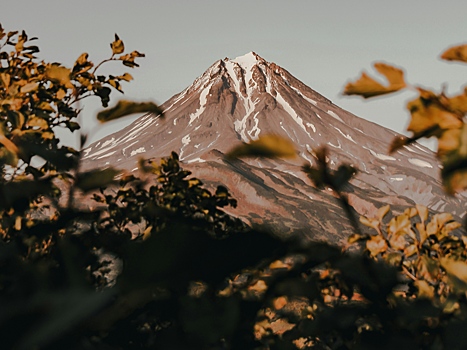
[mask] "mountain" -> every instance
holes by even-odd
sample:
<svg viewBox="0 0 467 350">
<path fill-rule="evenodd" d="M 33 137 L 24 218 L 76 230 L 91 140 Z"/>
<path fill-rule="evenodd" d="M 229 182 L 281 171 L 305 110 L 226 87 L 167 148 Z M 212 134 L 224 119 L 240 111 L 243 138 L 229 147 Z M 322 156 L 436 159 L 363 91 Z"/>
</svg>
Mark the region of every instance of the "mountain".
<svg viewBox="0 0 467 350">
<path fill-rule="evenodd" d="M 346 162 L 360 170 L 347 190 L 350 203 L 357 213 L 372 216 L 380 206 L 390 204 L 396 213 L 416 204 L 424 204 L 434 211 L 447 211 L 460 216 L 465 214 L 461 199 L 445 196 L 439 178 L 439 166 L 432 151 L 417 144 L 408 146 L 392 155 L 387 154 L 388 145 L 397 133 L 358 117 L 340 108 L 274 63 L 268 62 L 255 53 L 251 52 L 241 57 L 219 60 L 210 67 L 187 88 L 164 103 L 165 119 L 153 114 L 143 115 L 127 127 L 92 144 L 84 152 L 83 163 L 85 168 L 114 166 L 136 172 L 139 157 L 158 158 L 169 155 L 171 151 L 177 152 L 184 167 L 192 171 L 194 175 L 210 185 L 224 184 L 238 201 L 239 206 L 230 212 L 252 224 L 265 224 L 280 235 L 299 230 L 306 239 L 324 239 L 334 242 L 343 241 L 352 230 L 331 192 L 315 189 L 300 168 L 305 163 L 313 163 L 313 150 L 321 146 L 329 147 L 329 161 L 333 167 Z M 253 158 L 238 160 L 226 160 L 223 155 L 237 145 L 271 133 L 288 138 L 296 145 L 298 158 L 289 160 L 274 160 Z"/>
</svg>

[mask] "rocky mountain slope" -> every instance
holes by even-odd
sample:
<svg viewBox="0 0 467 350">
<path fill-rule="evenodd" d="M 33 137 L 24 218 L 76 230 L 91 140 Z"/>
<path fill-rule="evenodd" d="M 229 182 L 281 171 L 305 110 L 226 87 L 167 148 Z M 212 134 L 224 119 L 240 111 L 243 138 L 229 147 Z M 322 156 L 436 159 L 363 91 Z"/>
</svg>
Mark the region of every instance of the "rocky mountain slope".
<svg viewBox="0 0 467 350">
<path fill-rule="evenodd" d="M 460 216 L 464 214 L 463 200 L 449 197 L 444 194 L 439 181 L 439 168 L 433 152 L 417 144 L 411 145 L 391 155 L 387 153 L 388 146 L 396 133 L 345 111 L 294 77 L 286 70 L 252 52 L 241 57 L 217 61 L 187 88 L 164 103 L 165 118 L 150 114 L 142 116 L 127 127 L 90 145 L 84 152 L 84 168 L 115 166 L 136 172 L 138 157 L 157 158 L 169 155 L 172 150 L 178 152 L 182 163 L 204 182 L 212 185 L 225 184 L 239 203 L 239 207 L 231 212 L 252 224 L 267 224 L 276 232 L 282 234 L 299 231 L 308 239 L 324 239 L 335 242 L 345 239 L 351 231 L 350 225 L 329 190 L 322 191 L 315 189 L 300 168 L 305 163 L 313 163 L 313 150 L 320 146 L 328 146 L 330 163 L 336 166 L 344 162 L 351 164 L 359 170 L 348 189 L 349 202 L 359 214 L 371 215 L 380 207 L 388 203 L 398 212 L 417 203 L 426 205 L 434 211 L 448 211 Z M 298 158 L 290 160 L 270 160 L 260 159 L 226 160 L 223 155 L 239 143 L 257 139 L 260 135 L 272 133 L 290 139 L 296 146 Z"/>
</svg>

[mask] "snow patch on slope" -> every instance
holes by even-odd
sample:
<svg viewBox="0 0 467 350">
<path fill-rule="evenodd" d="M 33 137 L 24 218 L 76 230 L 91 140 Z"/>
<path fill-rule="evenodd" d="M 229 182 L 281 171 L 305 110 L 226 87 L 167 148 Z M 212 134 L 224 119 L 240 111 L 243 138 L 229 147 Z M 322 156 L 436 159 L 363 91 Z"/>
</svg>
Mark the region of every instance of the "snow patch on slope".
<svg viewBox="0 0 467 350">
<path fill-rule="evenodd" d="M 115 141 L 115 137 L 113 137 L 109 140 L 108 140 L 101 144 L 103 145 L 99 146 L 102 148 L 108 145 L 113 143 Z"/>
<path fill-rule="evenodd" d="M 95 159 L 102 159 L 110 156 L 116 153 L 116 151 L 113 151 L 109 153 L 98 157 Z"/>
<path fill-rule="evenodd" d="M 131 151 L 130 156 L 133 156 L 137 154 L 144 153 L 146 152 L 144 147 L 141 147 L 135 150 Z"/>
<path fill-rule="evenodd" d="M 309 123 L 305 124 L 313 130 L 313 132 L 317 133 L 316 132 L 316 129 L 314 125 L 311 123 Z"/>
<path fill-rule="evenodd" d="M 190 134 L 186 134 L 182 139 L 182 142 L 183 146 L 181 147 L 179 157 L 181 161 L 184 157 L 183 154 L 185 150 L 186 146 L 188 146 L 191 141 Z"/>
<path fill-rule="evenodd" d="M 399 182 L 404 180 L 404 178 L 402 177 L 391 177 L 390 180 L 393 181 L 397 181 Z"/>
<path fill-rule="evenodd" d="M 279 92 L 277 92 L 276 99 L 283 108 L 292 118 L 305 132 L 310 138 L 312 138 L 310 134 L 304 124 L 303 120 L 290 105 L 282 96 Z M 316 132 L 315 128 L 313 126 L 313 130 Z"/>
<path fill-rule="evenodd" d="M 212 82 L 210 85 L 203 89 L 202 93 L 201 91 L 199 102 L 200 100 L 200 106 L 194 113 L 190 114 L 190 118 L 189 125 L 191 126 L 194 120 L 198 119 L 199 117 L 205 110 L 207 102 L 207 96 L 212 86 Z"/>
<path fill-rule="evenodd" d="M 203 159 L 198 157 L 199 158 L 195 158 L 190 160 L 186 162 L 188 164 L 196 162 L 202 163 L 207 162 Z"/>
<path fill-rule="evenodd" d="M 335 129 L 344 137 L 352 142 L 356 144 L 356 143 L 353 139 L 349 134 L 345 134 L 338 128 L 334 126 L 333 125 L 334 129 Z"/>
<path fill-rule="evenodd" d="M 421 167 L 429 168 L 433 168 L 433 166 L 429 163 L 425 161 L 415 158 L 409 158 L 408 161 L 412 164 Z"/>
<path fill-rule="evenodd" d="M 328 110 L 327 113 L 331 116 L 335 118 L 337 120 L 343 123 L 345 122 L 334 112 L 330 110 Z"/>
<path fill-rule="evenodd" d="M 251 137 L 252 140 L 257 140 L 259 136 L 259 134 L 261 130 L 258 126 L 259 122 L 259 120 L 256 116 L 260 113 L 258 112 L 257 111 L 253 117 L 255 124 L 253 127 L 248 133 Z"/>
<path fill-rule="evenodd" d="M 382 154 L 378 153 L 367 147 L 363 146 L 363 148 L 367 150 L 375 157 L 381 160 L 388 160 L 393 161 L 397 160 L 396 158 Z"/>
<path fill-rule="evenodd" d="M 290 86 L 296 93 L 297 91 L 297 94 L 307 101 L 315 106 L 317 106 L 317 102 L 314 100 L 306 96 L 298 89 L 292 86 Z"/>
<path fill-rule="evenodd" d="M 254 112 L 255 106 L 259 99 L 252 101 L 252 94 L 255 90 L 256 82 L 252 79 L 253 71 L 253 67 L 258 63 L 257 58 L 254 53 L 251 52 L 247 54 L 225 62 L 226 69 L 234 84 L 237 95 L 243 102 L 245 113 L 244 117 L 240 120 L 233 121 L 236 132 L 240 134 L 242 140 L 245 142 L 249 141 L 247 134 L 247 121 L 250 116 Z M 255 124 L 253 128 L 248 133 L 251 137 L 253 134 L 253 139 L 257 138 L 260 131 L 258 127 L 259 120 L 256 119 L 257 113 L 253 116 Z M 241 82 L 243 78 L 246 92 L 246 98 L 241 90 Z M 237 70 L 241 73 L 242 70 L 245 72 L 245 76 L 240 73 L 240 78 L 237 74 Z"/>
</svg>

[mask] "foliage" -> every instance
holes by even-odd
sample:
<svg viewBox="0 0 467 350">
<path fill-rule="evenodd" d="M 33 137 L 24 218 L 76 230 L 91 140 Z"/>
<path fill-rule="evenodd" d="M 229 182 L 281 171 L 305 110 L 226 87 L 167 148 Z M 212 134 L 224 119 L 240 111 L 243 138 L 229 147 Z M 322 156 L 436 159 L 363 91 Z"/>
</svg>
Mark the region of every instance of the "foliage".
<svg viewBox="0 0 467 350">
<path fill-rule="evenodd" d="M 99 223 L 99 229 L 120 234 L 131 234 L 131 225 L 138 225 L 138 232 L 132 232 L 138 238 L 147 239 L 152 233 L 156 233 L 166 228 L 167 224 L 175 217 L 189 218 L 196 222 L 202 222 L 203 229 L 215 237 L 221 238 L 227 236 L 231 231 L 238 232 L 247 229 L 243 222 L 228 215 L 220 209 L 227 206 L 236 207 L 237 203 L 224 186 L 218 186 L 214 194 L 203 187 L 203 183 L 198 178 L 188 178 L 191 172 L 181 169 L 177 155 L 174 151 L 170 157 L 163 158 L 158 166 L 152 161 L 142 161 L 141 168 L 147 174 L 154 174 L 156 178 L 150 177 L 144 181 L 133 175 L 125 175 L 121 177 L 118 189 L 110 188 L 115 194 L 109 193 L 109 189 L 101 188 L 100 194 L 93 194 L 94 201 L 106 204 L 105 216 Z"/>
<path fill-rule="evenodd" d="M 383 95 L 399 91 L 409 87 L 418 93 L 418 97 L 407 103 L 407 108 L 411 115 L 411 120 L 406 130 L 412 133 L 411 137 L 398 136 L 393 141 L 389 149 L 393 152 L 404 146 L 412 143 L 421 138 L 437 137 L 438 143 L 437 155 L 443 167 L 441 172 L 443 183 L 447 192 L 451 194 L 467 189 L 467 128 L 464 121 L 467 110 L 467 89 L 454 96 L 448 96 L 443 90 L 439 93 L 420 87 L 408 85 L 404 79 L 402 70 L 384 63 L 375 63 L 375 69 L 388 80 L 389 85 L 385 87 L 364 72 L 359 79 L 346 85 L 343 94 L 348 95 L 357 95 L 366 98 Z M 467 49 L 467 45 L 459 45 L 446 50 L 440 57 L 445 60 L 467 63 L 465 53 Z"/>
<path fill-rule="evenodd" d="M 271 259 L 285 250 L 283 242 L 264 233 L 248 231 L 241 221 L 224 213 L 220 208 L 237 205 L 226 188 L 219 186 L 213 194 L 179 165 L 178 156 L 174 154 L 157 165 L 148 161 L 141 164 L 144 180 L 125 174 L 120 178 L 119 185 L 96 193 L 94 197 L 100 203 L 95 207 L 83 206 L 86 194 L 117 183 L 120 172 L 111 168 L 79 172 L 80 152 L 60 144 L 54 128 L 79 129 L 79 109 L 76 104 L 89 96 L 99 96 L 104 107 L 108 105 L 112 87 L 121 91 L 120 82 L 132 80 L 128 73 L 117 76 L 96 75 L 97 69 L 106 62 L 119 61 L 129 67 L 138 67 L 135 59 L 144 55 L 136 51 L 125 55 L 123 42 L 117 35 L 111 46 L 112 56 L 95 66 L 82 53 L 71 70 L 59 64 L 38 61 L 34 55 L 40 49 L 27 45 L 27 35 L 1 30 L 2 48 L 14 46 L 13 52 L 1 52 L 1 104 L 2 134 L 0 143 L 2 178 L 0 185 L 0 267 L 0 319 L 3 347 L 23 349 L 38 348 L 144 348 L 159 344 L 164 348 L 193 347 L 226 342 L 248 344 L 253 341 L 252 328 L 260 303 L 235 296 L 228 298 L 219 297 L 215 292 L 232 274 Z M 103 122 L 136 112 L 161 112 L 153 103 L 120 103 L 99 116 Z M 193 315 L 204 314 L 203 322 Z M 43 159 L 37 166 L 35 156 Z M 197 292 L 198 284 L 205 293 Z"/>
<path fill-rule="evenodd" d="M 361 217 L 361 223 L 376 230 L 376 235 L 354 235 L 349 238 L 349 242 L 365 242 L 365 250 L 371 257 L 381 259 L 401 270 L 407 278 L 410 296 L 425 297 L 446 308 L 452 308 L 453 300 L 466 291 L 463 273 L 467 268 L 467 237 L 459 232 L 451 233 L 462 226 L 459 222 L 454 221 L 452 215 L 447 213 L 438 213 L 430 216 L 427 208 L 421 205 L 407 209 L 403 214 L 393 217 L 388 223 L 382 222 L 389 210 L 389 206 L 382 207 L 375 218 Z"/>
<path fill-rule="evenodd" d="M 144 56 L 136 51 L 125 55 L 123 42 L 117 35 L 111 46 L 112 56 L 95 66 L 82 53 L 71 70 L 56 63 L 38 62 L 35 55 L 40 49 L 30 45 L 26 33 L 6 32 L 0 29 L 1 48 L 13 47 L 11 53 L 0 51 L 0 118 L 1 122 L 0 153 L 2 176 L 0 183 L 0 321 L 3 347 L 17 349 L 284 349 L 308 348 L 329 349 L 420 349 L 467 348 L 467 338 L 463 331 L 467 325 L 467 289 L 466 238 L 449 214 L 431 214 L 421 204 L 389 219 L 389 207 L 380 208 L 375 218 L 363 217 L 360 222 L 374 230 L 370 234 L 361 231 L 345 196 L 346 186 L 356 170 L 343 164 L 335 171 L 326 163 L 326 149 L 314 151 L 317 166 L 304 166 L 303 170 L 316 186 L 331 188 L 353 223 L 356 233 L 349 238 L 352 251 L 318 242 L 305 244 L 292 239 L 284 241 L 267 233 L 251 229 L 223 210 L 238 205 L 224 186 L 218 186 L 213 193 L 189 172 L 183 169 L 175 153 L 161 160 L 141 160 L 139 176 L 109 168 L 79 171 L 80 152 L 61 145 L 54 131 L 58 126 L 76 131 L 79 127 L 77 102 L 89 96 L 98 96 L 105 107 L 109 101 L 111 87 L 121 91 L 120 82 L 132 80 L 130 74 L 102 76 L 95 73 L 104 62 L 119 61 L 131 68 L 139 66 L 134 59 Z M 233 151 L 230 156 L 289 156 L 296 154 L 289 145 L 272 136 Z M 389 86 L 377 85 L 366 76 L 364 93 L 368 96 L 394 91 L 402 87 L 402 72 L 381 64 L 378 69 L 388 80 Z M 136 104 L 125 101 L 99 115 L 102 123 L 136 111 L 161 112 L 154 104 Z M 462 51 L 447 57 L 463 57 Z M 358 94 L 361 82 L 352 87 Z M 42 158 L 40 166 L 35 163 L 36 156 Z"/>
<path fill-rule="evenodd" d="M 71 69 L 65 67 L 57 63 L 48 63 L 37 60 L 38 47 L 30 43 L 38 38 L 29 38 L 25 32 L 7 32 L 0 26 L 0 102 L 0 168 L 4 174 L 7 169 L 10 176 L 33 175 L 36 179 L 44 175 L 57 176 L 56 172 L 62 173 L 73 168 L 76 164 L 77 150 L 61 145 L 54 131 L 59 127 L 73 131 L 81 128 L 77 121 L 80 109 L 75 107 L 76 103 L 91 96 L 97 96 L 101 101 L 103 108 L 108 106 L 112 87 L 123 93 L 120 82 L 132 80 L 132 76 L 128 73 L 116 76 L 111 75 L 107 76 L 98 74 L 98 69 L 104 64 L 111 61 L 119 61 L 128 66 L 137 66 L 134 59 L 145 56 L 137 51 L 123 55 L 124 49 L 123 42 L 116 36 L 112 46 L 112 56 L 96 65 L 88 59 L 88 54 L 84 53 L 79 56 Z M 146 104 L 142 109 L 154 111 L 156 107 L 152 104 Z M 130 114 L 124 110 L 118 116 Z M 38 161 L 37 157 L 42 158 L 42 162 Z M 35 166 L 39 162 L 42 166 Z"/>
</svg>

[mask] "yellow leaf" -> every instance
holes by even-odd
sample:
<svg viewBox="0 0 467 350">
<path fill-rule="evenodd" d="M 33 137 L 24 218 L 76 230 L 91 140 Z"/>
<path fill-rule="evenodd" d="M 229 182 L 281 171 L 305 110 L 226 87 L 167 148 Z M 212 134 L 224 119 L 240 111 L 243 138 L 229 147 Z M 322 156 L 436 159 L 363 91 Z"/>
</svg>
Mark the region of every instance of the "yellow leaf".
<svg viewBox="0 0 467 350">
<path fill-rule="evenodd" d="M 417 294 L 419 298 L 423 298 L 432 300 L 434 297 L 434 287 L 428 284 L 428 282 L 424 280 L 418 280 L 414 282 L 415 287 L 419 290 Z"/>
<path fill-rule="evenodd" d="M 467 87 L 465 87 L 463 93 L 460 94 L 450 98 L 446 98 L 444 102 L 447 108 L 452 111 L 460 115 L 463 115 L 467 113 Z"/>
<path fill-rule="evenodd" d="M 19 41 L 15 44 L 15 48 L 16 52 L 19 52 L 23 50 L 24 44 L 24 40 L 17 40 Z"/>
<path fill-rule="evenodd" d="M 73 88 L 73 85 L 71 84 L 70 75 L 70 71 L 68 68 L 60 66 L 52 66 L 48 68 L 47 68 L 45 73 L 47 78 L 54 82 L 57 82 L 67 88 Z"/>
<path fill-rule="evenodd" d="M 118 89 L 117 85 L 118 83 L 117 81 L 113 79 L 109 79 L 108 81 L 111 86 L 117 89 Z"/>
<path fill-rule="evenodd" d="M 381 74 L 385 76 L 385 77 L 389 83 L 389 88 L 394 89 L 399 89 L 403 88 L 407 85 L 404 80 L 404 75 L 403 70 L 387 64 L 383 63 L 375 63 L 374 66 L 377 71 Z"/>
<path fill-rule="evenodd" d="M 16 98 L 13 99 L 7 99 L 0 101 L 0 105 L 9 105 L 9 109 L 15 111 L 19 111 L 24 103 L 26 103 L 26 102 L 24 99 Z"/>
<path fill-rule="evenodd" d="M 151 102 L 141 102 L 143 103 L 121 100 L 113 107 L 105 110 L 98 113 L 97 118 L 100 122 L 105 122 L 113 120 L 118 119 L 125 116 L 136 113 L 140 113 L 151 112 L 157 115 L 162 113 L 162 110 L 155 104 Z"/>
<path fill-rule="evenodd" d="M 14 96 L 19 93 L 20 87 L 19 83 L 13 82 L 8 89 L 7 93 L 11 96 Z"/>
<path fill-rule="evenodd" d="M 375 235 L 377 236 L 371 236 L 371 239 L 367 240 L 366 245 L 366 247 L 373 257 L 377 256 L 378 254 L 383 253 L 387 250 L 388 247 L 386 241 L 379 235 Z"/>
<path fill-rule="evenodd" d="M 454 287 L 457 292 L 463 292 L 467 291 L 467 263 L 463 261 L 457 261 L 446 257 L 440 259 L 440 264 L 445 270 L 448 276 L 448 280 L 450 284 Z"/>
<path fill-rule="evenodd" d="M 411 224 L 410 220 L 408 216 L 404 214 L 403 214 L 391 219 L 388 226 L 388 235 L 395 234 L 400 232 L 402 233 L 406 233 L 410 230 Z"/>
<path fill-rule="evenodd" d="M 417 246 L 414 244 L 412 244 L 408 246 L 404 249 L 404 254 L 406 258 L 411 256 L 417 253 L 418 251 Z"/>
<path fill-rule="evenodd" d="M 386 205 L 386 206 L 379 208 L 377 212 L 376 218 L 377 218 L 381 221 L 389 211 L 390 209 L 390 205 Z"/>
<path fill-rule="evenodd" d="M 80 55 L 76 61 L 76 64 L 79 65 L 84 65 L 87 61 L 88 57 L 88 53 L 85 52 Z"/>
<path fill-rule="evenodd" d="M 400 266 L 402 262 L 403 258 L 402 254 L 399 252 L 390 252 L 384 256 L 385 261 L 390 265 L 395 266 Z"/>
<path fill-rule="evenodd" d="M 266 291 L 268 287 L 267 287 L 266 283 L 262 280 L 258 280 L 256 283 L 248 287 L 248 290 L 251 290 L 259 293 L 264 292 Z"/>
<path fill-rule="evenodd" d="M 411 119 L 407 129 L 415 134 L 423 134 L 424 137 L 428 137 L 434 135 L 438 135 L 439 129 L 443 130 L 459 128 L 462 126 L 462 120 L 460 116 L 448 110 L 440 99 L 441 97 L 436 95 L 431 91 L 418 88 L 420 94 L 419 97 L 411 101 L 406 105 L 411 114 Z M 427 133 L 428 130 L 432 130 L 432 132 Z"/>
<path fill-rule="evenodd" d="M 4 88 L 8 89 L 10 84 L 10 78 L 11 78 L 10 74 L 4 73 L 0 73 L 0 81 L 1 81 Z"/>
<path fill-rule="evenodd" d="M 392 248 L 398 250 L 404 250 L 408 243 L 406 239 L 405 240 L 405 235 L 403 231 L 399 231 L 396 233 L 391 235 L 389 239 L 389 242 Z"/>
<path fill-rule="evenodd" d="M 442 233 L 445 235 L 447 235 L 454 230 L 458 228 L 462 227 L 462 224 L 458 222 L 454 221 L 446 224 L 442 229 Z"/>
<path fill-rule="evenodd" d="M 19 151 L 16 145 L 10 140 L 2 133 L 0 133 L 0 144 L 1 144 L 9 151 L 14 154 L 17 154 Z"/>
<path fill-rule="evenodd" d="M 56 98 L 60 100 L 62 100 L 66 95 L 66 91 L 63 89 L 59 89 L 56 94 Z"/>
<path fill-rule="evenodd" d="M 122 76 L 118 76 L 119 79 L 129 82 L 128 81 L 134 80 L 133 79 L 132 75 L 128 73 L 124 73 Z"/>
<path fill-rule="evenodd" d="M 21 230 L 22 224 L 22 220 L 21 216 L 17 216 L 15 220 L 15 226 L 14 226 L 17 231 Z"/>
<path fill-rule="evenodd" d="M 406 87 L 406 84 L 404 80 L 404 74 L 402 70 L 393 66 L 383 63 L 375 63 L 374 66 L 377 71 L 386 78 L 388 83 L 386 87 L 365 73 L 364 71 L 356 82 L 350 82 L 345 86 L 343 94 L 346 95 L 358 95 L 367 98 L 386 94 L 398 91 Z"/>
<path fill-rule="evenodd" d="M 229 158 L 252 157 L 266 157 L 270 158 L 283 157 L 291 158 L 296 156 L 296 151 L 292 142 L 280 136 L 271 134 L 269 135 L 260 136 L 258 140 L 251 141 L 250 143 L 241 145 L 236 147 L 227 153 L 226 157 Z"/>
<path fill-rule="evenodd" d="M 144 231 L 142 237 L 143 241 L 144 240 L 148 239 L 151 235 L 152 229 L 153 227 L 152 226 L 148 226 Z"/>
<path fill-rule="evenodd" d="M 33 117 L 28 119 L 27 124 L 29 127 L 41 129 L 48 129 L 49 127 L 47 121 L 41 118 L 35 117 Z"/>
<path fill-rule="evenodd" d="M 39 105 L 35 108 L 42 110 L 50 112 L 54 112 L 55 111 L 51 105 L 48 102 L 44 101 L 43 101 L 39 103 Z"/>
<path fill-rule="evenodd" d="M 286 306 L 288 302 L 287 298 L 282 296 L 277 298 L 273 301 L 274 308 L 277 310 L 280 310 Z"/>
<path fill-rule="evenodd" d="M 435 215 L 434 215 L 432 219 L 432 221 L 436 223 L 437 227 L 440 228 L 448 222 L 452 221 L 453 220 L 453 216 L 449 213 L 439 213 Z"/>
<path fill-rule="evenodd" d="M 467 62 L 467 44 L 462 44 L 464 45 L 460 45 L 452 47 L 448 49 L 442 53 L 441 58 L 445 60 L 452 61 Z"/>
<path fill-rule="evenodd" d="M 122 40 L 120 39 L 119 38 L 117 34 L 115 34 L 115 41 L 111 43 L 111 46 L 113 54 L 119 54 L 123 52 L 124 52 L 124 45 Z"/>
<path fill-rule="evenodd" d="M 438 139 L 438 156 L 442 157 L 452 152 L 457 150 L 460 144 L 461 140 L 462 129 L 451 129 L 443 132 Z"/>
<path fill-rule="evenodd" d="M 27 84 L 22 87 L 21 86 L 20 92 L 23 93 L 28 93 L 34 91 L 38 88 L 39 84 L 36 82 L 32 82 Z"/>
<path fill-rule="evenodd" d="M 360 219 L 359 219 L 362 224 L 368 227 L 373 228 L 376 230 L 379 230 L 380 222 L 380 220 L 373 218 L 369 218 L 365 216 L 360 216 Z"/>
<path fill-rule="evenodd" d="M 44 139 L 48 140 L 52 140 L 54 138 L 54 134 L 53 132 L 45 131 L 47 132 L 42 132 L 41 137 Z"/>
<path fill-rule="evenodd" d="M 426 231 L 427 237 L 435 234 L 438 233 L 438 227 L 436 223 L 432 221 L 426 225 Z"/>
<path fill-rule="evenodd" d="M 79 76 L 75 79 L 84 87 L 86 87 L 90 92 L 93 89 L 93 85 L 90 80 L 91 79 L 86 78 L 82 76 Z"/>
<path fill-rule="evenodd" d="M 412 207 L 410 208 L 408 208 L 404 210 L 404 214 L 408 216 L 410 218 L 414 217 L 417 213 L 417 209 Z"/>
<path fill-rule="evenodd" d="M 368 235 L 356 234 L 351 234 L 348 238 L 348 240 L 347 240 L 349 244 L 354 244 L 352 243 L 358 242 L 364 240 L 365 240 L 369 237 Z"/>
<path fill-rule="evenodd" d="M 191 179 L 189 179 L 188 182 L 188 187 L 191 188 L 195 186 L 203 185 L 202 184 L 202 183 L 199 179 L 195 178 Z"/>
<path fill-rule="evenodd" d="M 289 265 L 279 260 L 275 260 L 277 261 L 272 262 L 269 267 L 272 269 L 289 269 L 290 267 Z"/>
<path fill-rule="evenodd" d="M 420 218 L 423 224 L 423 222 L 425 222 L 428 218 L 428 211 L 427 207 L 422 205 L 416 204 L 416 209 Z"/>
</svg>

